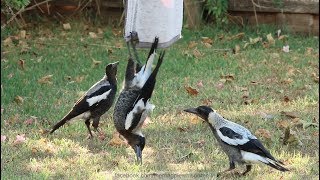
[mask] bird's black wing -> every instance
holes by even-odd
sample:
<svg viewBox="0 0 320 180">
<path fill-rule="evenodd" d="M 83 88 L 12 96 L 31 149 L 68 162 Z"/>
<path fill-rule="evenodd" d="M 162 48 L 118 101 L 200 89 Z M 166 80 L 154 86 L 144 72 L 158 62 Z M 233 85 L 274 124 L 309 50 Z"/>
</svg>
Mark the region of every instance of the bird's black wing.
<svg viewBox="0 0 320 180">
<path fill-rule="evenodd" d="M 270 154 L 268 150 L 266 150 L 266 149 L 258 139 L 250 139 L 248 142 L 242 145 L 238 145 L 238 146 L 240 149 L 241 150 L 249 152 L 260 155 L 260 156 L 265 157 L 266 157 L 275 161 L 276 161 L 274 157 Z"/>
<path fill-rule="evenodd" d="M 243 138 L 241 134 L 238 133 L 227 127 L 222 127 L 218 129 L 220 130 L 219 131 L 223 134 L 222 135 L 227 137 L 231 139 L 241 139 Z"/>
</svg>

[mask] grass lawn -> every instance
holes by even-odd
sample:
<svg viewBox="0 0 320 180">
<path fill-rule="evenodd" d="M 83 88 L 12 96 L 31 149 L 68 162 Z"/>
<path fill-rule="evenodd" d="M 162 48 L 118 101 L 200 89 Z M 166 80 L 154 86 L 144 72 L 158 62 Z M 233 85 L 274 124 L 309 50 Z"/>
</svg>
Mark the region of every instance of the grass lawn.
<svg viewBox="0 0 320 180">
<path fill-rule="evenodd" d="M 149 176 L 153 178 L 176 177 L 184 178 L 193 176 L 214 179 L 218 172 L 228 168 L 227 156 L 219 148 L 208 126 L 195 116 L 181 111 L 185 108 L 207 105 L 212 107 L 225 117 L 246 127 L 258 137 L 277 159 L 282 160 L 291 171 L 283 173 L 263 165 L 255 165 L 250 173 L 241 179 L 319 179 L 319 173 L 319 44 L 319 37 L 299 36 L 284 32 L 280 40 L 275 36 L 276 29 L 264 27 L 254 30 L 247 28 L 228 27 L 224 29 L 205 27 L 196 31 L 183 29 L 183 38 L 167 50 L 164 62 L 159 72 L 154 94 L 151 101 L 157 106 L 151 116 L 151 122 L 144 127 L 143 131 L 146 138 L 146 146 L 143 152 L 143 166 L 135 165 L 135 155 L 133 150 L 113 137 L 115 130 L 112 118 L 113 107 L 102 117 L 100 127 L 104 134 L 91 140 L 86 139 L 87 131 L 84 121 L 73 121 L 50 135 L 45 132 L 66 114 L 83 92 L 104 75 L 105 64 L 119 60 L 118 85 L 120 91 L 122 85 L 128 54 L 121 32 L 103 26 L 71 22 L 71 30 L 64 30 L 61 24 L 36 24 L 26 29 L 26 37 L 20 35 L 20 30 L 13 28 L 2 31 L 1 55 L 1 179 L 107 179 L 118 173 L 125 177 L 137 178 Z M 238 178 L 231 174 L 225 174 L 221 179 Z M 147 49 L 140 50 L 140 57 L 146 57 Z M 289 45 L 290 51 L 285 53 L 282 49 L 284 45 Z M 256 37 L 262 37 L 262 41 L 254 43 Z M 269 32 L 273 36 L 275 43 L 268 37 Z M 243 171 L 245 166 L 237 166 L 238 170 Z M 236 48 L 236 53 L 226 49 Z"/>
</svg>

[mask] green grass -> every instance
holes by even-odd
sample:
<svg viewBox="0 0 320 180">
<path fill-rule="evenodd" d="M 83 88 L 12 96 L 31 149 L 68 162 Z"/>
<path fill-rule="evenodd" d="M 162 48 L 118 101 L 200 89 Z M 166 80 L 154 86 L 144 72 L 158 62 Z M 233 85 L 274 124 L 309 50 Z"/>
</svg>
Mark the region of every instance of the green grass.
<svg viewBox="0 0 320 180">
<path fill-rule="evenodd" d="M 214 179 L 216 173 L 229 167 L 226 155 L 219 149 L 208 126 L 199 119 L 182 111 L 185 108 L 208 104 L 226 117 L 247 127 L 254 133 L 260 128 L 270 131 L 271 138 L 257 134 L 275 157 L 283 161 L 291 171 L 282 173 L 263 165 L 255 165 L 252 171 L 244 179 L 319 179 L 319 140 L 318 136 L 319 126 L 319 88 L 312 75 L 319 76 L 319 38 L 289 34 L 286 41 L 276 40 L 275 45 L 267 48 L 258 43 L 243 49 L 245 42 L 251 38 L 262 37 L 266 42 L 266 35 L 275 32 L 275 28 L 261 27 L 255 30 L 230 27 L 223 29 L 215 29 L 211 27 L 203 27 L 200 31 L 183 30 L 183 38 L 167 50 L 165 60 L 160 70 L 152 102 L 156 107 L 151 117 L 152 122 L 142 129 L 146 137 L 146 146 L 143 152 L 143 166 L 136 166 L 134 151 L 128 146 L 112 146 L 108 144 L 115 130 L 112 120 L 112 109 L 102 117 L 100 128 L 106 135 L 105 141 L 98 138 L 87 140 L 87 129 L 82 121 L 73 122 L 61 128 L 51 135 L 42 132 L 53 125 L 68 112 L 81 93 L 86 90 L 104 75 L 105 64 L 119 60 L 118 85 L 121 89 L 128 54 L 122 37 L 113 35 L 107 27 L 99 27 L 106 32 L 94 40 L 88 36 L 88 31 L 97 32 L 98 26 L 89 26 L 89 30 L 84 30 L 84 23 L 71 23 L 72 31 L 66 31 L 56 24 L 40 24 L 26 30 L 29 36 L 25 41 L 28 48 L 24 50 L 19 40 L 8 46 L 1 44 L 3 55 L 1 61 L 1 134 L 8 138 L 1 145 L 1 179 L 100 179 L 111 178 L 113 173 L 132 174 L 131 178 L 142 178 L 146 175 L 160 178 L 175 174 L 191 174 Z M 284 128 L 278 125 L 282 122 L 287 122 L 296 133 L 303 145 L 283 145 Z M 190 41 L 198 42 L 197 49 L 204 55 L 196 58 L 188 47 Z M 2 40 L 18 34 L 19 30 L 13 28 L 2 32 Z M 25 134 L 27 139 L 23 144 L 12 145 L 17 134 Z M 52 84 L 40 84 L 37 80 L 46 75 L 52 75 Z M 213 41 L 213 47 L 207 48 L 201 42 L 201 37 L 210 37 Z M 198 96 L 190 96 L 185 89 L 188 85 L 199 90 Z M 293 120 L 280 114 L 284 112 L 294 111 L 297 115 L 299 120 Z M 216 50 L 234 48 L 236 44 L 241 46 L 240 53 L 234 54 L 230 51 Z M 245 35 L 242 39 L 227 40 L 227 38 L 244 31 Z M 221 76 L 232 74 L 234 78 L 231 82 L 223 82 Z M 286 44 L 290 45 L 291 52 L 285 54 L 281 49 Z M 312 123 L 317 125 L 303 128 L 299 122 Z M 24 122 L 32 116 L 37 118 L 28 126 Z M 24 99 L 21 104 L 14 102 L 15 96 L 20 96 Z M 18 64 L 19 60 L 24 60 L 26 68 L 22 69 Z M 146 56 L 147 50 L 140 50 L 140 57 Z M 308 46 L 314 49 L 310 55 L 306 54 Z M 262 118 L 264 113 L 274 117 L 270 119 Z M 237 178 L 231 175 L 226 175 L 221 179 Z M 244 99 L 243 94 L 249 92 L 249 99 Z M 94 67 L 93 60 L 102 62 Z M 203 87 L 196 85 L 202 80 Z M 80 82 L 76 82 L 80 77 L 85 78 Z M 288 103 L 284 100 L 286 95 L 289 99 Z M 222 34 L 225 38 L 219 39 Z M 239 170 L 245 169 L 237 166 Z"/>
</svg>

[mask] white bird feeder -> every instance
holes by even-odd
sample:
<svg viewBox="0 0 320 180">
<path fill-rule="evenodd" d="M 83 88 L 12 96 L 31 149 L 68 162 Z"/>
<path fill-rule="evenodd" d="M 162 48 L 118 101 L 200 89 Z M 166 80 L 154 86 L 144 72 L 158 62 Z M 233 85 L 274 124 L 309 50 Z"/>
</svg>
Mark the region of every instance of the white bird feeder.
<svg viewBox="0 0 320 180">
<path fill-rule="evenodd" d="M 154 40 L 155 36 L 159 37 L 159 41 L 158 48 L 164 48 L 168 47 L 181 38 L 181 33 L 183 21 L 183 0 L 126 0 L 126 9 L 125 30 L 124 34 L 126 41 L 130 41 L 130 32 L 137 32 L 139 40 L 136 46 L 142 48 L 149 48 Z"/>
</svg>

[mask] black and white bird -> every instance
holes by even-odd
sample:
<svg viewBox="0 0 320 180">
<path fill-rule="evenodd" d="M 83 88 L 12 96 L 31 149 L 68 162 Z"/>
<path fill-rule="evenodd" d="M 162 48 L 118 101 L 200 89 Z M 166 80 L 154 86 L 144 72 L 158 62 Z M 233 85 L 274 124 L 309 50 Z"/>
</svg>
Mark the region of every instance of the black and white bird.
<svg viewBox="0 0 320 180">
<path fill-rule="evenodd" d="M 200 107 L 185 109 L 184 111 L 195 114 L 205 120 L 209 125 L 213 133 L 219 144 L 227 155 L 229 159 L 229 169 L 217 174 L 219 175 L 224 172 L 230 171 L 235 169 L 235 163 L 246 164 L 246 170 L 241 174 L 244 175 L 250 171 L 253 163 L 263 163 L 272 167 L 280 171 L 288 171 L 288 168 L 283 167 L 283 163 L 275 159 L 256 137 L 247 129 L 244 127 L 228 120 L 223 117 L 214 110 L 207 106 L 198 106 Z"/>
<path fill-rule="evenodd" d="M 119 62 L 114 62 L 116 63 L 111 63 L 106 66 L 105 71 L 105 76 L 101 80 L 96 83 L 78 100 L 68 114 L 61 119 L 56 125 L 54 125 L 50 133 L 52 133 L 63 125 L 70 120 L 79 118 L 85 120 L 85 123 L 89 132 L 89 137 L 93 137 L 92 133 L 90 129 L 90 121 L 92 118 L 92 125 L 96 131 L 98 131 L 99 121 L 101 116 L 109 110 L 112 105 L 114 101 L 117 89 L 117 79 L 116 77 L 117 73 L 117 69 Z"/>
<path fill-rule="evenodd" d="M 155 106 L 149 102 L 152 95 L 155 85 L 156 81 L 156 77 L 163 60 L 164 54 L 164 50 L 160 55 L 156 66 L 152 72 L 152 65 L 156 55 L 156 51 L 158 42 L 158 38 L 156 37 L 151 47 L 147 60 L 146 64 L 142 66 L 135 63 L 131 56 L 128 61 L 125 77 L 124 86 L 121 92 L 115 105 L 113 117 L 114 119 L 114 124 L 118 132 L 126 139 L 128 143 L 134 150 L 137 157 L 137 162 L 141 164 L 142 162 L 142 152 L 144 148 L 145 144 L 145 138 L 141 131 L 143 123 L 154 108 Z"/>
</svg>

